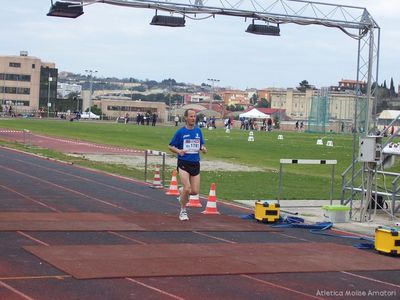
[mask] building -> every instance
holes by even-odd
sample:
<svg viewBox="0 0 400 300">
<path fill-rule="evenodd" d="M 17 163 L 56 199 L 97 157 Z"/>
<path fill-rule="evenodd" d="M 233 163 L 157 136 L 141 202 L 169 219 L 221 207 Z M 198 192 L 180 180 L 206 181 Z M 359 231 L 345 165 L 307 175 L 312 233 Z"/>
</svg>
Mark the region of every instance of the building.
<svg viewBox="0 0 400 300">
<path fill-rule="evenodd" d="M 209 95 L 202 93 L 197 93 L 195 94 L 188 94 L 184 96 L 185 102 L 186 103 L 198 103 L 209 102 L 211 98 L 211 95 Z"/>
<path fill-rule="evenodd" d="M 15 113 L 37 112 L 41 108 L 47 111 L 47 107 L 54 107 L 54 103 L 57 96 L 57 81 L 58 71 L 55 67 L 55 63 L 42 62 L 39 58 L 28 56 L 27 51 L 21 51 L 19 56 L 0 56 L 0 104 L 4 107 L 12 107 Z"/>
<path fill-rule="evenodd" d="M 362 81 L 351 80 L 347 79 L 343 79 L 339 81 L 338 86 L 335 86 L 331 87 L 331 90 L 336 91 L 354 91 L 356 88 L 358 84 L 359 86 L 361 91 L 364 91 L 366 87 L 366 82 Z"/>
<path fill-rule="evenodd" d="M 299 120 L 307 120 L 312 107 L 313 101 L 318 95 L 318 91 L 309 89 L 304 92 L 288 88 L 290 89 L 272 89 L 268 92 L 264 90 L 264 94 L 266 98 L 271 104 L 271 108 L 278 109 L 285 109 L 287 116 L 292 119 Z M 330 91 L 327 100 L 327 107 L 329 115 L 329 119 L 333 121 L 338 120 L 342 120 L 351 121 L 354 117 L 355 94 L 348 92 L 336 92 Z"/>
<path fill-rule="evenodd" d="M 290 88 L 285 90 L 283 89 L 273 89 L 268 92 L 264 92 L 265 97 L 271 104 L 271 108 L 278 109 L 285 109 L 287 116 L 292 119 L 300 119 L 304 120 L 308 118 L 308 114 L 310 110 L 312 97 L 316 94 L 315 90 L 310 89 L 303 92 Z"/>
<path fill-rule="evenodd" d="M 120 117 L 125 117 L 127 113 L 131 118 L 135 118 L 138 113 L 143 114 L 148 113 L 152 114 L 157 113 L 159 122 L 165 122 L 167 117 L 166 104 L 162 102 L 139 101 L 127 100 L 122 99 L 119 97 L 105 97 L 105 96 L 101 99 L 93 100 L 93 104 L 101 109 L 103 115 L 110 119 L 116 119 Z"/>
<path fill-rule="evenodd" d="M 247 91 L 235 90 L 225 90 L 227 91 L 218 92 L 221 97 L 225 105 L 240 105 L 247 106 L 249 103 L 249 94 Z"/>
<path fill-rule="evenodd" d="M 57 94 L 59 98 L 64 98 L 62 99 L 68 98 L 69 95 L 73 94 L 78 95 L 80 94 L 82 90 L 82 86 L 77 84 L 62 83 L 58 83 L 57 86 Z"/>
</svg>

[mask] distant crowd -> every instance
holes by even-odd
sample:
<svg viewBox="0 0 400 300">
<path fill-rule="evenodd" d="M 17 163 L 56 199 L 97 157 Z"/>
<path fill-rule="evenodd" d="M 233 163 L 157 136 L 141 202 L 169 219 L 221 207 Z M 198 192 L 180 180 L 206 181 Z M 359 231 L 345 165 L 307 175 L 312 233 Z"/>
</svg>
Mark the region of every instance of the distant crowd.
<svg viewBox="0 0 400 300">
<path fill-rule="evenodd" d="M 16 117 L 16 115 L 11 105 L 7 106 L 9 105 L 4 105 L 2 106 L 2 110 L 5 116 L 6 115 L 7 115 L 11 117 Z"/>
<path fill-rule="evenodd" d="M 240 129 L 245 130 L 255 130 L 268 131 L 272 131 L 273 127 L 273 123 L 271 118 L 265 119 L 264 118 L 261 125 L 254 119 L 249 119 L 241 117 L 239 120 L 241 122 Z"/>
<path fill-rule="evenodd" d="M 152 114 L 148 113 L 137 113 L 136 118 L 136 124 L 139 125 L 145 125 L 149 126 L 151 122 L 152 127 L 153 126 L 156 126 L 158 115 L 155 113 Z M 129 115 L 130 114 L 126 113 L 125 118 L 125 124 L 128 124 L 130 120 Z"/>
</svg>

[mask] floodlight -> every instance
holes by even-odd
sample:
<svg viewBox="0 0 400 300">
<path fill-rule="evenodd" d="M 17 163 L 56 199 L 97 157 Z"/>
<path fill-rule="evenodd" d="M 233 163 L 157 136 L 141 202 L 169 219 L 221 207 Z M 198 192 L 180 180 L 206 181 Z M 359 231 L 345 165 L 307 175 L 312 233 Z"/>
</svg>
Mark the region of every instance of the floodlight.
<svg viewBox="0 0 400 300">
<path fill-rule="evenodd" d="M 77 4 L 76 3 L 66 2 L 62 2 L 58 1 L 53 4 L 53 1 L 51 1 L 51 6 L 47 16 L 61 17 L 70 18 L 76 18 L 83 14 L 83 7 L 81 6 L 77 6 Z"/>
<path fill-rule="evenodd" d="M 252 25 L 251 23 L 246 30 L 246 32 L 254 34 L 262 35 L 279 36 L 280 36 L 280 31 L 279 24 L 276 26 L 266 25 L 258 24 L 254 24 L 254 21 Z"/>
<path fill-rule="evenodd" d="M 179 17 L 160 15 L 155 15 L 152 19 L 151 23 L 149 24 L 154 25 L 160 26 L 179 27 L 184 27 L 185 25 L 185 18 L 183 17 Z"/>
</svg>

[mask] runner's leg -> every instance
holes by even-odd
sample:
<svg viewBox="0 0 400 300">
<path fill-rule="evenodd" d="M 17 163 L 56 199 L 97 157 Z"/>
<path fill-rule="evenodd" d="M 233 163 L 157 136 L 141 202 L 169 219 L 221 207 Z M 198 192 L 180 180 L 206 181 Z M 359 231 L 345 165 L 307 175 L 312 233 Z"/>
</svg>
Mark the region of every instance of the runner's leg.
<svg viewBox="0 0 400 300">
<path fill-rule="evenodd" d="M 183 187 L 180 197 L 180 200 L 181 208 L 185 208 L 185 207 L 189 200 L 189 196 L 191 189 L 191 185 L 190 174 L 187 172 L 179 168 L 178 169 L 179 175 L 181 183 Z"/>
<path fill-rule="evenodd" d="M 195 176 L 190 176 L 189 181 L 190 179 L 190 195 L 195 195 L 199 194 L 200 182 L 200 174 L 199 174 Z"/>
</svg>

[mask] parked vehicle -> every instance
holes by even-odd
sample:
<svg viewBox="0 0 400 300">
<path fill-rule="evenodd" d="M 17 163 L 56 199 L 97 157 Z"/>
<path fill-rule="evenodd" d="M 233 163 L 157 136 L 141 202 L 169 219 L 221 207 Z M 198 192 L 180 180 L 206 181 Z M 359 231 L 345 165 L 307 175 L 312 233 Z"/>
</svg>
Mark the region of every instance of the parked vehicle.
<svg viewBox="0 0 400 300">
<path fill-rule="evenodd" d="M 100 116 L 95 114 L 91 112 L 82 112 L 80 116 L 81 119 L 92 119 L 99 120 L 100 118 Z"/>
</svg>

